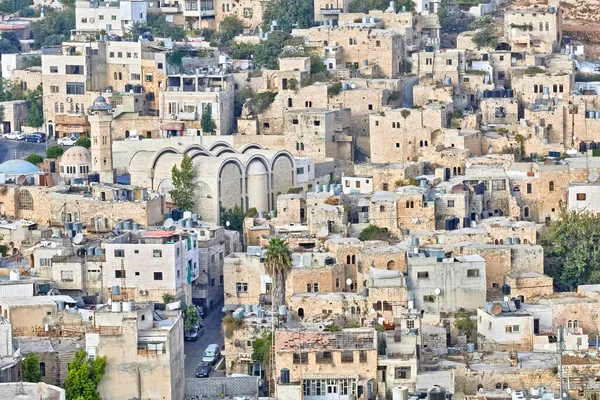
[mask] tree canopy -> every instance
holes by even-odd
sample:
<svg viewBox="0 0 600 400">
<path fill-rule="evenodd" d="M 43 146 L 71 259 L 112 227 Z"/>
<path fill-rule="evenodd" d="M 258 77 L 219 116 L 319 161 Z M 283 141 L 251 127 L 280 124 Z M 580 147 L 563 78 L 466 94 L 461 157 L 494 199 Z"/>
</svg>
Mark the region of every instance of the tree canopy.
<svg viewBox="0 0 600 400">
<path fill-rule="evenodd" d="M 67 400 L 102 400 L 97 390 L 98 385 L 103 378 L 106 366 L 106 357 L 102 357 L 92 360 L 88 359 L 87 354 L 85 350 L 79 350 L 75 355 L 75 359 L 69 363 L 67 376 L 64 384 Z"/>
<path fill-rule="evenodd" d="M 376 240 L 389 240 L 389 234 L 387 228 L 381 228 L 377 226 L 373 225 L 369 225 L 369 226 L 363 229 L 359 235 L 359 240 L 363 241 Z"/>
<path fill-rule="evenodd" d="M 200 325 L 202 321 L 198 313 L 196 306 L 188 306 L 182 299 L 180 303 L 181 305 L 182 312 L 184 319 L 184 327 L 187 332 L 192 331 L 195 327 Z"/>
<path fill-rule="evenodd" d="M 170 38 L 174 40 L 181 40 L 186 37 L 185 32 L 181 27 L 177 26 L 172 23 L 166 21 L 166 17 L 164 14 L 156 13 L 148 13 L 147 18 L 146 25 L 148 29 L 155 37 L 166 38 Z"/>
<path fill-rule="evenodd" d="M 230 45 L 234 37 L 239 35 L 243 33 L 244 25 L 243 21 L 236 16 L 229 15 L 225 17 L 219 25 L 220 41 L 221 46 L 226 46 Z"/>
<path fill-rule="evenodd" d="M 172 169 L 172 175 L 173 189 L 169 192 L 171 196 L 174 206 L 178 209 L 189 211 L 194 207 L 194 196 L 195 182 L 194 182 L 196 174 L 192 160 L 186 153 L 184 155 L 179 169 L 175 164 Z"/>
<path fill-rule="evenodd" d="M 271 275 L 272 281 L 272 303 L 275 309 L 278 309 L 280 305 L 285 304 L 285 286 L 286 276 L 292 265 L 292 254 L 286 241 L 280 238 L 272 238 L 266 247 L 265 258 L 265 266 L 267 273 Z"/>
<path fill-rule="evenodd" d="M 44 160 L 42 156 L 38 154 L 29 154 L 25 159 L 25 161 L 27 161 L 35 165 L 37 165 L 43 162 Z"/>
<path fill-rule="evenodd" d="M 81 146 L 89 149 L 91 146 L 91 142 L 90 138 L 81 136 L 83 137 L 79 137 L 75 143 L 76 146 Z"/>
<path fill-rule="evenodd" d="M 35 90 L 27 92 L 28 112 L 28 125 L 32 127 L 40 127 L 44 124 L 43 111 L 43 97 L 42 84 L 39 84 Z"/>
<path fill-rule="evenodd" d="M 29 353 L 25 358 L 22 363 L 23 379 L 26 382 L 37 383 L 41 381 L 43 375 L 41 369 L 40 364 L 40 360 L 38 355 L 34 353 Z"/>
<path fill-rule="evenodd" d="M 7 54 L 16 53 L 21 51 L 21 47 L 20 42 L 15 32 L 10 31 L 6 31 L 0 35 L 0 54 Z"/>
<path fill-rule="evenodd" d="M 32 47 L 38 49 L 44 46 L 48 46 L 59 45 L 63 42 L 69 40 L 70 31 L 76 28 L 75 23 L 75 11 L 73 7 L 66 7 L 61 10 L 54 11 L 49 8 L 45 13 L 45 17 L 31 23 L 30 28 L 34 38 L 34 42 Z"/>
<path fill-rule="evenodd" d="M 46 157 L 50 159 L 55 159 L 60 157 L 64 153 L 64 149 L 60 146 L 52 146 L 46 150 Z"/>
<path fill-rule="evenodd" d="M 545 261 L 544 272 L 553 278 L 555 286 L 558 290 L 572 290 L 582 284 L 600 284 L 600 217 L 587 212 L 572 211 L 563 213 L 560 219 L 551 223 L 542 236 L 542 243 L 544 247 Z"/>
<path fill-rule="evenodd" d="M 267 7 L 264 13 L 262 30 L 268 31 L 272 22 L 276 20 L 279 23 L 277 29 L 287 32 L 291 32 L 295 28 L 308 28 L 312 26 L 314 21 L 314 12 L 313 1 L 309 0 L 276 0 L 268 3 Z"/>
<path fill-rule="evenodd" d="M 3 0 L 0 4 L 0 12 L 11 14 L 15 13 L 32 5 L 33 5 L 33 0 Z"/>
<path fill-rule="evenodd" d="M 354 1 L 349 4 L 348 9 L 350 13 L 361 13 L 368 14 L 372 10 L 379 10 L 386 11 L 389 7 L 389 0 L 363 0 L 361 1 Z M 410 11 L 414 10 L 414 3 L 410 0 L 401 0 L 397 2 L 396 12 L 401 11 L 403 6 L 406 7 L 406 11 Z"/>
<path fill-rule="evenodd" d="M 475 30 L 475 34 L 472 38 L 473 43 L 476 45 L 478 50 L 480 49 L 489 47 L 494 48 L 498 45 L 498 38 L 495 31 L 493 24 L 493 19 L 488 15 L 486 16 L 477 18 L 471 23 L 469 27 L 471 30 Z"/>
<path fill-rule="evenodd" d="M 290 39 L 290 35 L 284 32 L 278 31 L 271 32 L 266 40 L 264 40 L 254 47 L 254 62 L 257 67 L 263 67 L 274 70 L 279 68 L 279 61 L 278 59 L 281 54 L 286 43 Z"/>
<path fill-rule="evenodd" d="M 230 230 L 241 232 L 243 227 L 245 216 L 244 212 L 240 206 L 236 204 L 233 208 L 226 209 L 224 208 L 221 209 L 221 223 L 224 227 L 228 221 L 230 224 L 228 228 Z"/>
<path fill-rule="evenodd" d="M 201 126 L 203 133 L 205 133 L 212 134 L 216 132 L 216 124 L 212 116 L 208 107 L 206 107 L 202 115 L 201 122 Z"/>
</svg>

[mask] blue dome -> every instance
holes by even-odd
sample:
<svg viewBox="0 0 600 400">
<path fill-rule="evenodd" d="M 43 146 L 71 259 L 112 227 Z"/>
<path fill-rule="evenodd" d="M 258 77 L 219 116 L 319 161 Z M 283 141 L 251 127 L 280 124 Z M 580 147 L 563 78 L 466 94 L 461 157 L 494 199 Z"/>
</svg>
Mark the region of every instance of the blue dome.
<svg viewBox="0 0 600 400">
<path fill-rule="evenodd" d="M 0 164 L 0 173 L 4 173 L 7 175 L 27 175 L 39 173 L 42 171 L 31 163 L 23 160 L 10 160 Z"/>
</svg>

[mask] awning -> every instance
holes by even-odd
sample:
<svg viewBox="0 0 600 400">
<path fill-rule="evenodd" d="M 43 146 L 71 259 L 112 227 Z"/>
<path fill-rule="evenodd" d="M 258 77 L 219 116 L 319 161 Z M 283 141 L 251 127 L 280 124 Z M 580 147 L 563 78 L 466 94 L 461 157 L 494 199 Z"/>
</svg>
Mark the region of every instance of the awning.
<svg viewBox="0 0 600 400">
<path fill-rule="evenodd" d="M 171 130 L 182 131 L 184 128 L 185 124 L 182 122 L 165 122 L 160 125 L 160 129 L 169 131 Z"/>
<path fill-rule="evenodd" d="M 303 380 L 312 379 L 316 379 L 314 380 L 321 379 L 351 379 L 358 380 L 360 375 L 356 374 L 307 374 L 302 376 Z"/>
</svg>

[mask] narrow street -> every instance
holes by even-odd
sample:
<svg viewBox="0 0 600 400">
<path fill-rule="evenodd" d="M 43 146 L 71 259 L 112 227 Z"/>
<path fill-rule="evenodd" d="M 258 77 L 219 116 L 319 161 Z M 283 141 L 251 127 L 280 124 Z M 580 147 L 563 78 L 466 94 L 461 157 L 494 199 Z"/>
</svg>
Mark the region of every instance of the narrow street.
<svg viewBox="0 0 600 400">
<path fill-rule="evenodd" d="M 224 341 L 221 329 L 221 322 L 224 315 L 219 306 L 213 310 L 203 319 L 204 333 L 196 342 L 185 342 L 185 374 L 186 378 L 195 378 L 195 369 L 201 361 L 205 350 L 207 346 L 213 343 L 223 347 Z M 210 374 L 211 377 L 216 376 L 225 376 L 224 371 L 212 371 Z"/>
</svg>

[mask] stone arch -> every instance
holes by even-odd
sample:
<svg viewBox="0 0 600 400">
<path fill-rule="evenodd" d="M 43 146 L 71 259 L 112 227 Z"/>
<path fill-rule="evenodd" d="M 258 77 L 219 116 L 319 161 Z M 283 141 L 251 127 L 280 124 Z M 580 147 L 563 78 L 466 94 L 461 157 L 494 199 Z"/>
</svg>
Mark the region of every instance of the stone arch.
<svg viewBox="0 0 600 400">
<path fill-rule="evenodd" d="M 156 153 L 152 162 L 151 168 L 154 169 L 156 166 L 156 164 L 162 155 L 168 153 L 177 154 L 181 154 L 176 149 L 171 147 L 170 147 L 165 148 L 160 150 Z"/>
<path fill-rule="evenodd" d="M 229 209 L 239 204 L 245 212 L 244 191 L 243 180 L 244 182 L 245 169 L 242 163 L 237 158 L 228 158 L 220 165 L 217 174 L 218 182 L 219 208 Z M 223 196 L 223 193 L 227 193 L 227 196 Z"/>
<path fill-rule="evenodd" d="M 231 148 L 218 148 L 212 152 L 216 158 L 224 154 L 238 154 L 235 149 Z"/>
<path fill-rule="evenodd" d="M 169 191 L 174 188 L 173 187 L 171 178 L 164 178 L 158 183 L 156 191 L 161 194 L 167 196 Z"/>
<path fill-rule="evenodd" d="M 247 159 L 245 175 L 246 180 L 247 206 L 248 208 L 255 207 L 259 211 L 269 211 L 270 200 L 269 195 L 271 193 L 270 186 L 269 177 L 271 173 L 269 162 L 264 156 L 256 154 Z"/>
<path fill-rule="evenodd" d="M 394 260 L 390 260 L 389 262 L 388 260 L 387 266 L 387 270 L 394 270 L 396 269 L 395 262 Z"/>
<path fill-rule="evenodd" d="M 240 151 L 241 152 L 239 153 L 246 154 L 247 151 L 252 150 L 264 150 L 264 147 L 261 145 L 257 143 L 248 143 L 250 144 L 246 144 Z"/>
<path fill-rule="evenodd" d="M 197 199 L 208 198 L 213 198 L 213 191 L 211 187 L 205 182 L 201 180 L 197 180 L 195 183 L 195 194 Z"/>
<path fill-rule="evenodd" d="M 271 185 L 273 196 L 280 192 L 281 193 L 287 193 L 288 189 L 295 186 L 295 161 L 292 155 L 285 151 L 281 151 L 276 154 L 271 161 Z M 272 198 L 271 203 L 274 207 L 276 203 L 274 198 Z"/>
<path fill-rule="evenodd" d="M 29 190 L 25 189 L 21 189 L 18 193 L 17 204 L 17 208 L 20 212 L 22 210 L 25 211 L 34 211 L 34 202 L 33 197 L 29 191 Z"/>
<path fill-rule="evenodd" d="M 304 318 L 304 309 L 302 308 L 298 308 L 298 309 L 297 313 L 299 318 Z"/>
<path fill-rule="evenodd" d="M 187 154 L 191 157 L 193 157 L 193 155 L 197 155 L 199 153 L 203 153 L 203 155 L 211 156 L 211 155 L 208 149 L 207 150 L 204 146 L 197 144 L 193 144 L 189 146 L 182 153 Z"/>
<path fill-rule="evenodd" d="M 231 144 L 228 143 L 224 141 L 218 141 L 214 143 L 207 149 L 211 152 L 221 147 L 230 148 L 234 150 L 235 151 L 231 145 Z"/>
</svg>

